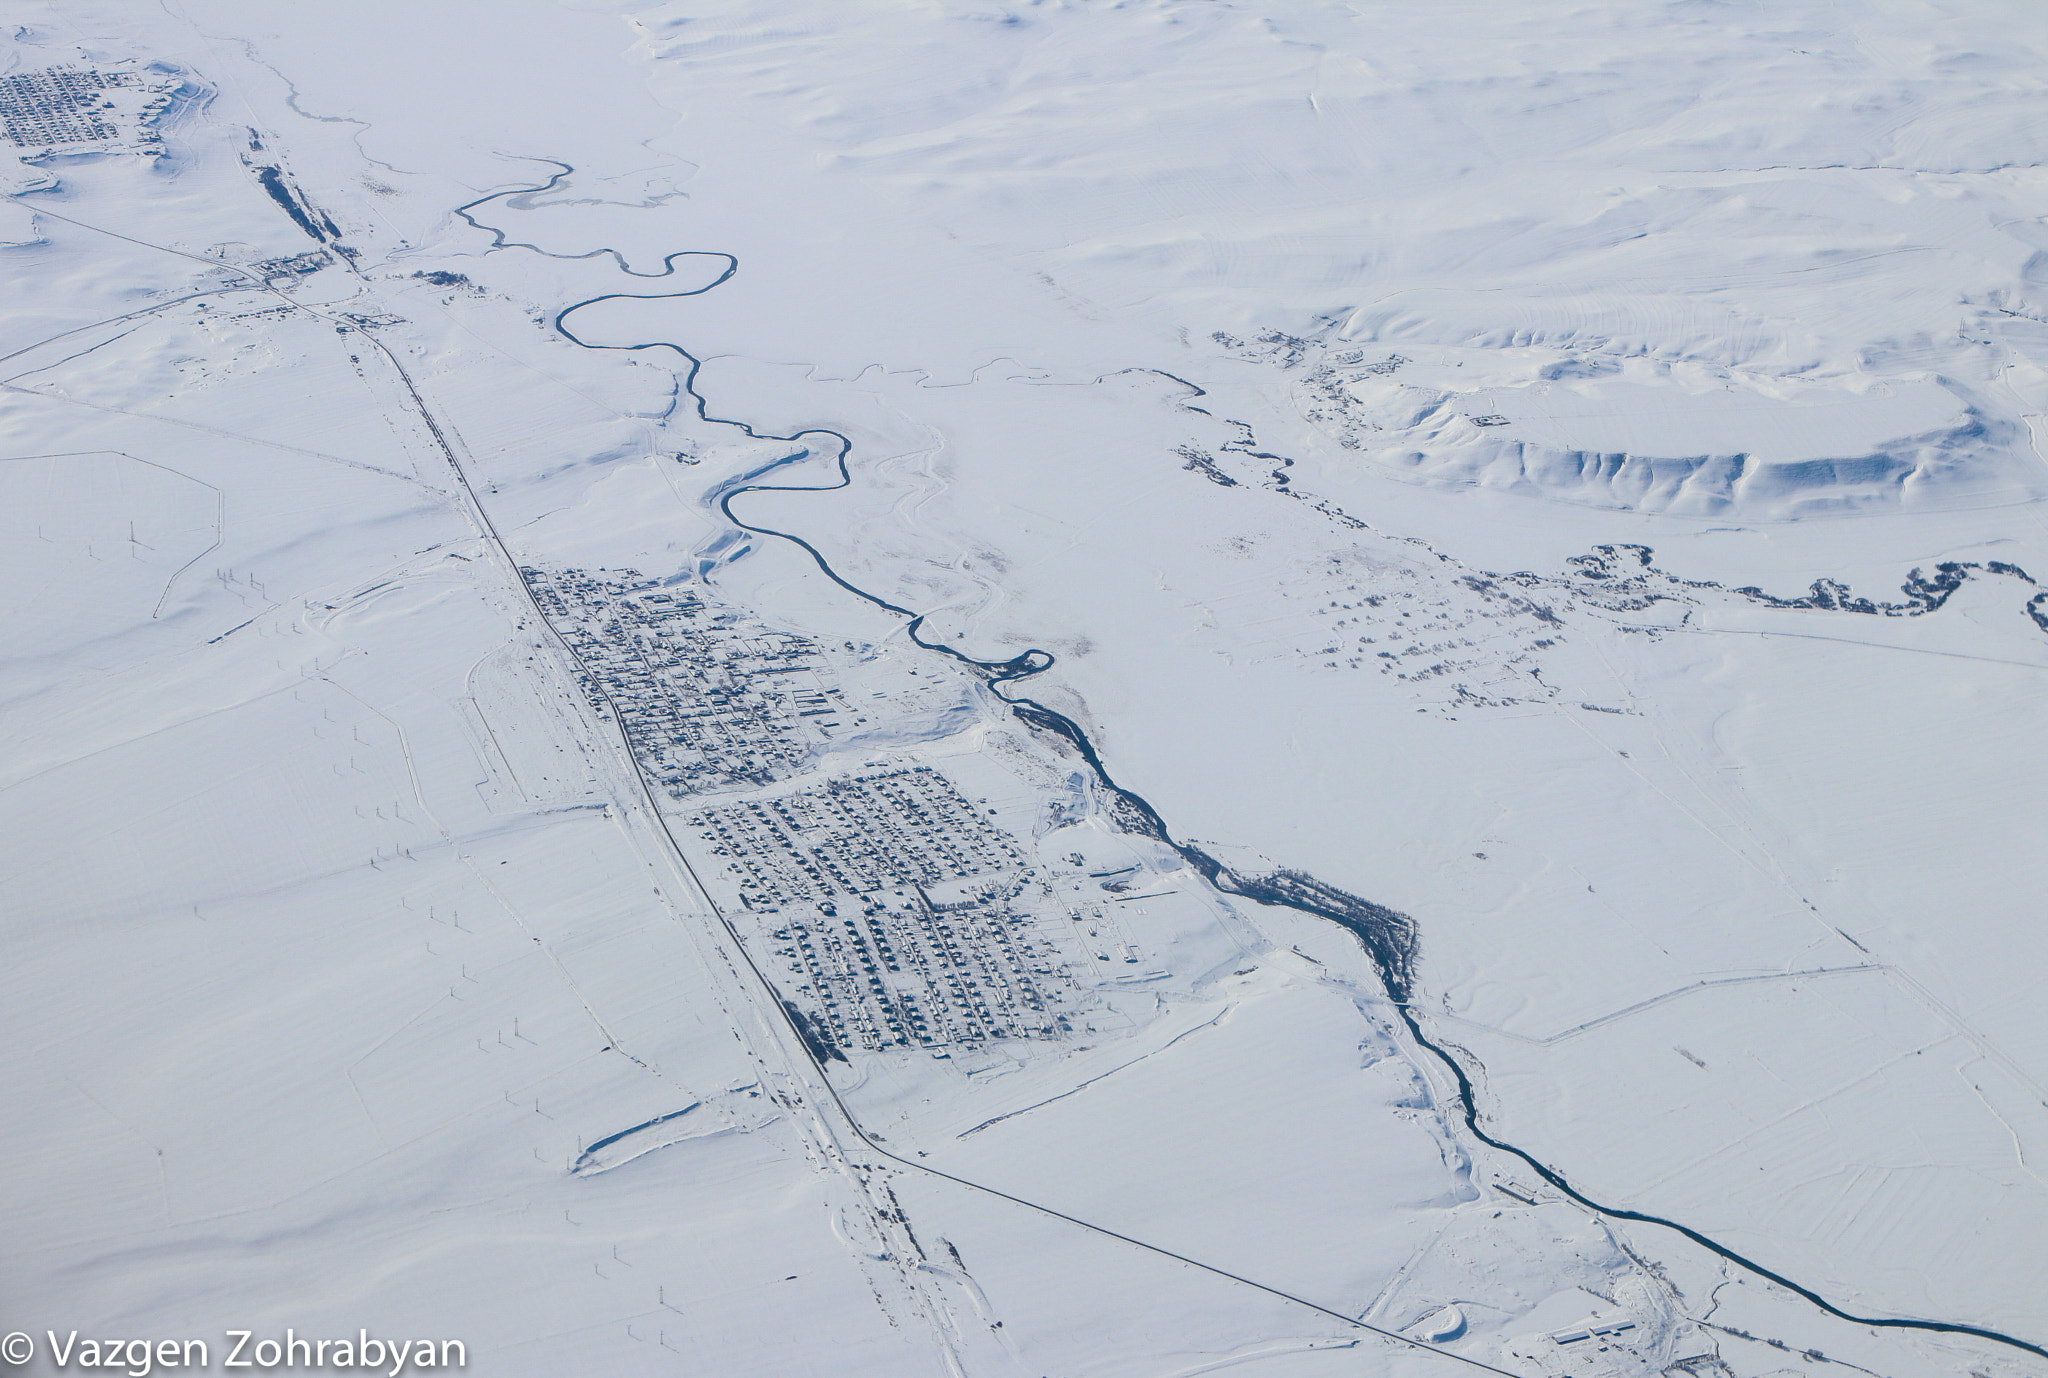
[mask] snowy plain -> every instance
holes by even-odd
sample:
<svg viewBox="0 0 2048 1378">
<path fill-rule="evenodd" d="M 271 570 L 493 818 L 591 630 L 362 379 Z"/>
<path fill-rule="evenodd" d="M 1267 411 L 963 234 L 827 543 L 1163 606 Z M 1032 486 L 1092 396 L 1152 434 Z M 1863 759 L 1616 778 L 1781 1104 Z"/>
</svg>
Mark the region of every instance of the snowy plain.
<svg viewBox="0 0 2048 1378">
<path fill-rule="evenodd" d="M 501 1 L 319 12 L 227 0 L 22 5 L 0 73 L 114 72 L 103 133 L 59 148 L 13 132 L 0 241 L 0 567 L 5 567 L 0 880 L 0 1329 L 133 1336 L 370 1332 L 462 1338 L 479 1373 L 1150 1375 L 2020 1375 L 2048 1373 L 2048 1036 L 2042 782 L 2047 777 L 2048 21 L 2019 3 L 1399 5 L 1331 0 Z M 775 806 L 822 782 L 925 767 L 955 781 L 1068 909 L 1043 929 L 1062 1032 L 1000 1047 L 820 1051 L 764 921 L 693 810 Z M 670 794 L 576 641 L 534 595 L 534 571 L 620 571 L 817 647 L 819 699 L 866 707 L 774 777 Z"/>
</svg>

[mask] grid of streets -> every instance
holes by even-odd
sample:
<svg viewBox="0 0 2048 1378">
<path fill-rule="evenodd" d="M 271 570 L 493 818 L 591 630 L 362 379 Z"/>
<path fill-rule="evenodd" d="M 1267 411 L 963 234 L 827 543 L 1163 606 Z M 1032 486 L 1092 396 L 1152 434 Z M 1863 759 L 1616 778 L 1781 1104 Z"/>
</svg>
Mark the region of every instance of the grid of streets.
<svg viewBox="0 0 2048 1378">
<path fill-rule="evenodd" d="M 61 68 L 11 74 L 0 78 L 0 126 L 14 145 L 26 148 L 48 148 L 110 142 L 119 136 L 119 129 L 108 113 L 112 106 L 102 96 L 110 88 L 139 86 L 138 78 L 133 73 Z"/>
<path fill-rule="evenodd" d="M 1072 988 L 1046 921 L 1070 917 L 1007 834 L 938 771 L 919 766 L 830 780 L 808 790 L 703 808 L 688 819 L 725 866 L 740 908 L 753 917 L 751 942 L 772 950 L 807 1038 L 826 1057 L 846 1049 L 923 1048 L 942 1056 L 997 1040 L 1056 1038 L 1070 1026 L 1051 992 Z M 860 725 L 816 643 L 709 602 L 689 587 L 623 570 L 525 569 L 521 571 L 543 613 L 576 653 L 583 688 L 600 717 L 616 717 L 641 768 L 674 798 L 753 789 L 804 773 L 832 728 Z"/>
<path fill-rule="evenodd" d="M 547 571 L 528 567 L 521 571 L 545 617 L 570 644 L 581 664 L 579 679 L 596 712 L 609 719 L 615 706 L 636 760 L 675 799 L 718 789 L 769 783 L 798 773 L 817 744 L 849 715 L 813 641 L 767 627 L 734 610 L 714 607 L 686 588 L 644 579 L 633 571 Z"/>
<path fill-rule="evenodd" d="M 1056 1037 L 1067 1027 L 1048 992 L 1063 974 L 1054 945 L 1021 898 L 1036 887 L 1013 840 L 929 766 L 838 779 L 804 792 L 705 810 L 688 819 L 738 882 L 742 905 L 771 922 L 775 952 L 812 1011 L 812 1032 L 833 1047 L 975 1047 L 989 1040 Z"/>
</svg>

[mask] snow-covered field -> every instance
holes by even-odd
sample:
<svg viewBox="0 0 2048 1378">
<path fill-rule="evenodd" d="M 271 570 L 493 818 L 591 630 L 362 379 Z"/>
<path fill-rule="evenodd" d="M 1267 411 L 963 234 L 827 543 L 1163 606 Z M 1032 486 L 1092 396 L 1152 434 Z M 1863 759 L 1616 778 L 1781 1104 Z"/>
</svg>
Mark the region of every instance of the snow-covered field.
<svg viewBox="0 0 2048 1378">
<path fill-rule="evenodd" d="M 230 1333 L 455 1340 L 476 1373 L 1178 1378 L 1197 1374 L 2001 1378 L 2048 1374 L 2048 851 L 2040 841 L 2048 763 L 2048 19 L 2021 3 L 1383 3 L 1379 0 L 457 0 L 317 9 L 229 0 L 23 0 L 0 54 L 0 742 L 0 1330 L 27 1336 L 30 1374 L 95 1364 L 111 1339 L 204 1339 L 222 1372 Z"/>
</svg>

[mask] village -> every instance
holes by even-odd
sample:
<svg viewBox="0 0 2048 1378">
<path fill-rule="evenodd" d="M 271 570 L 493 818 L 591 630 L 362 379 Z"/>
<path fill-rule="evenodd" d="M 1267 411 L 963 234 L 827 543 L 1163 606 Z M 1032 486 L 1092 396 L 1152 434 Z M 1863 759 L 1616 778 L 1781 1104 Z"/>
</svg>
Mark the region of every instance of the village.
<svg viewBox="0 0 2048 1378">
<path fill-rule="evenodd" d="M 715 857 L 723 858 L 739 904 L 771 941 L 793 989 L 811 1010 L 811 1035 L 832 1049 L 915 1046 L 944 1051 L 1001 1039 L 1057 1037 L 1067 1026 L 1052 992 L 1069 985 L 1054 936 L 1042 925 L 1031 899 L 1051 895 L 1008 834 L 993 824 L 939 772 L 923 766 L 838 779 L 798 793 L 706 810 L 688 819 Z"/>
<path fill-rule="evenodd" d="M 579 680 L 599 717 L 617 719 L 641 768 L 675 799 L 723 788 L 765 784 L 794 775 L 831 728 L 867 721 L 848 711 L 816 644 L 800 636 L 767 628 L 735 610 L 711 607 L 686 587 L 665 587 L 629 571 L 545 571 L 528 567 L 521 571 L 538 605 L 579 661 Z"/>
</svg>

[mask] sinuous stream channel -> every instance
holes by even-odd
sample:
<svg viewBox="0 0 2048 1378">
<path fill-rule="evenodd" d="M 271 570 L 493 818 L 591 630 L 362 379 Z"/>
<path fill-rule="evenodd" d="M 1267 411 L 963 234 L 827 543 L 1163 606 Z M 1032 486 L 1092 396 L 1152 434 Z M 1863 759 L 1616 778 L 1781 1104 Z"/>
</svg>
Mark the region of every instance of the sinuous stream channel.
<svg viewBox="0 0 2048 1378">
<path fill-rule="evenodd" d="M 722 259 L 724 269 L 702 286 L 675 292 L 601 294 L 563 307 L 552 320 L 561 337 L 590 350 L 670 350 L 683 361 L 678 384 L 702 422 L 735 429 L 749 438 L 801 445 L 810 437 L 826 437 L 835 447 L 837 482 L 823 485 L 778 485 L 741 479 L 717 496 L 716 507 L 736 528 L 802 548 L 825 577 L 865 602 L 903 619 L 909 640 L 928 651 L 946 656 L 978 675 L 1026 728 L 1064 740 L 1087 764 L 1112 802 L 1112 812 L 1121 826 L 1171 847 L 1222 894 L 1269 905 L 1282 906 L 1334 923 L 1349 931 L 1368 953 L 1412 1040 L 1444 1068 L 1455 1085 L 1459 1118 L 1475 1140 L 1520 1161 L 1566 1198 L 1602 1215 L 1671 1230 L 1700 1247 L 1845 1321 L 1875 1327 L 1966 1335 L 2048 1358 L 2048 1347 L 1986 1328 L 1937 1320 L 1859 1315 L 1679 1221 L 1602 1202 L 1582 1192 L 1562 1171 L 1483 1128 L 1472 1071 L 1425 1030 L 1411 1003 L 1418 929 L 1410 917 L 1295 871 L 1284 870 L 1261 876 L 1243 876 L 1191 844 L 1174 839 L 1159 812 L 1140 795 L 1118 784 L 1083 729 L 1066 716 L 1014 690 L 1055 663 L 1053 654 L 1036 648 L 1004 661 L 984 661 L 923 635 L 925 615 L 889 601 L 845 579 L 816 547 L 796 534 L 750 523 L 733 511 L 732 503 L 749 492 L 831 492 L 851 486 L 849 436 L 820 428 L 789 436 L 763 434 L 741 420 L 712 416 L 697 383 L 702 361 L 681 345 L 664 340 L 622 346 L 592 344 L 569 329 L 568 319 L 585 307 L 612 300 L 667 300 L 702 295 L 729 280 L 739 269 L 739 258 L 722 252 L 682 251 L 666 256 L 658 273 L 635 273 L 616 249 L 602 248 L 566 256 L 507 239 L 502 231 L 474 219 L 469 212 L 493 200 L 542 196 L 573 174 L 573 167 L 557 162 L 559 170 L 542 184 L 494 193 L 456 208 L 455 214 L 492 238 L 492 248 L 521 248 L 559 259 L 609 256 L 629 276 L 653 279 L 671 277 L 680 258 Z M 866 1148 L 898 1165 L 988 1192 L 1108 1235 L 1114 1232 L 893 1154 L 861 1133 Z M 1493 1371 L 1491 1366 L 1373 1327 L 1363 1326 L 1385 1336 Z M 800 1026 L 791 1025 L 828 1088 L 828 1072 Z M 1276 1290 L 1188 1258 L 1180 1260 L 1272 1293 Z M 1277 1294 L 1356 1325 L 1363 1323 L 1291 1294 Z M 771 469 L 813 454 L 808 450 L 767 467 Z M 1169 1251 L 1115 1235 L 1156 1252 Z M 860 1134 L 857 1121 L 846 1111 L 847 1122 Z"/>
</svg>

